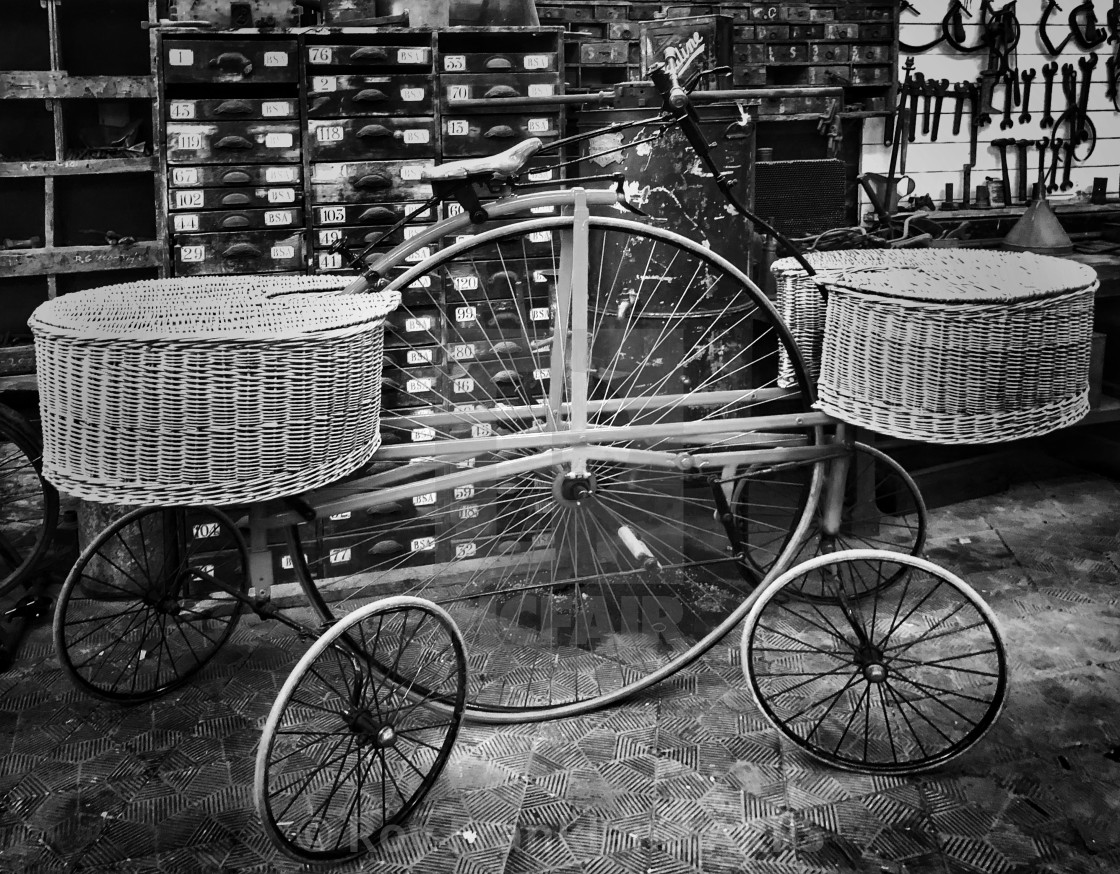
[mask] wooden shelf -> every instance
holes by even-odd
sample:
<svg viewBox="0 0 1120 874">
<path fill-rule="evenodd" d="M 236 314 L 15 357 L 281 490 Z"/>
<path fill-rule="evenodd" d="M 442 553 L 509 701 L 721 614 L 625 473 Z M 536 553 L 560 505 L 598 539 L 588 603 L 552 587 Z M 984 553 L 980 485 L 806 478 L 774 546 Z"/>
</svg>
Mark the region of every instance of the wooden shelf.
<svg viewBox="0 0 1120 874">
<path fill-rule="evenodd" d="M 0 73 L 0 99 L 150 99 L 155 92 L 154 76 L 69 76 L 60 71 L 9 71 Z"/>
<path fill-rule="evenodd" d="M 0 250 L 0 274 L 11 276 L 24 276 L 129 269 L 148 267 L 161 267 L 165 260 L 165 247 L 162 242 L 154 240 L 142 240 L 128 246 L 77 246 L 19 250 Z"/>
<path fill-rule="evenodd" d="M 58 161 L 16 161 L 0 162 L 0 178 L 11 177 L 48 177 L 143 172 L 153 172 L 158 168 L 155 157 L 146 156 L 135 158 L 92 159 L 74 159 Z"/>
</svg>

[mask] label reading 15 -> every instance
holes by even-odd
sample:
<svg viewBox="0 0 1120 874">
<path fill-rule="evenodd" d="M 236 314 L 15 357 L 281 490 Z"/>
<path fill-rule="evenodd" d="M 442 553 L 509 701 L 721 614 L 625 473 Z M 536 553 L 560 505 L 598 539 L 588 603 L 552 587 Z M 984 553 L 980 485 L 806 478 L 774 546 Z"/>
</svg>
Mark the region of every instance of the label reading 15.
<svg viewBox="0 0 1120 874">
<path fill-rule="evenodd" d="M 469 135 L 469 124 L 467 120 L 461 119 L 452 119 L 447 121 L 447 130 L 449 135 L 454 136 L 465 136 Z"/>
</svg>

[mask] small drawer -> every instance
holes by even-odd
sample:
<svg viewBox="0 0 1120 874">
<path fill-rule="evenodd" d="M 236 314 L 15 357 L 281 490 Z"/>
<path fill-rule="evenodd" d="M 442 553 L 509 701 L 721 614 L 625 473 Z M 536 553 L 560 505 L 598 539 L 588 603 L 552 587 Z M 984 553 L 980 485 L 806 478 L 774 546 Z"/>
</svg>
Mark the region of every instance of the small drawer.
<svg viewBox="0 0 1120 874">
<path fill-rule="evenodd" d="M 767 83 L 766 67 L 757 66 L 752 67 L 740 67 L 734 70 L 732 76 L 732 86 L 735 88 L 747 88 L 765 86 Z"/>
<path fill-rule="evenodd" d="M 757 38 L 764 41 L 785 40 L 790 38 L 790 26 L 786 24 L 759 24 L 756 26 Z"/>
<path fill-rule="evenodd" d="M 546 306 L 555 292 L 558 270 L 556 263 L 550 259 L 536 259 L 480 261 L 453 259 L 439 268 L 449 303 L 480 301 L 522 300 Z"/>
<path fill-rule="evenodd" d="M 799 24 L 790 26 L 790 39 L 807 39 L 818 40 L 824 38 L 824 24 Z"/>
<path fill-rule="evenodd" d="M 423 232 L 428 227 L 424 225 L 410 225 L 386 235 L 392 226 L 347 226 L 323 228 L 319 227 L 315 228 L 313 242 L 317 247 L 328 248 L 345 239 L 347 246 L 363 248 L 376 243 L 378 252 L 387 252 L 398 244 Z M 429 256 L 438 247 L 426 246 L 407 256 L 408 263 L 416 263 Z"/>
<path fill-rule="evenodd" d="M 433 492 L 394 502 L 371 503 L 367 506 L 332 514 L 322 519 L 322 531 L 325 538 L 357 532 L 363 532 L 376 538 L 379 531 L 390 531 L 402 527 L 401 523 L 417 519 L 422 526 L 430 525 L 433 518 L 439 514 L 442 496 Z"/>
<path fill-rule="evenodd" d="M 434 160 L 401 161 L 335 162 L 313 164 L 311 170 L 311 202 L 315 204 L 332 204 L 424 201 L 432 196 L 431 184 L 420 180 L 425 168 L 434 166 Z"/>
<path fill-rule="evenodd" d="M 387 349 L 383 355 L 383 367 L 407 371 L 417 368 L 441 367 L 444 362 L 444 351 L 442 346 L 435 345 L 424 347 Z"/>
<path fill-rule="evenodd" d="M 299 162 L 301 156 L 299 123 L 293 122 L 244 121 L 240 122 L 215 122 L 204 124 L 167 124 L 167 160 L 171 164 L 217 163 L 221 164 L 248 163 Z"/>
<path fill-rule="evenodd" d="M 832 8 L 822 7 L 810 7 L 810 21 L 828 22 L 836 20 L 836 10 Z"/>
<path fill-rule="evenodd" d="M 849 45 L 841 43 L 815 43 L 810 45 L 809 59 L 814 63 L 827 64 L 836 64 L 845 63 L 850 60 L 851 49 Z"/>
<path fill-rule="evenodd" d="M 204 212 L 174 212 L 169 217 L 172 232 L 177 234 L 200 233 L 240 230 L 259 230 L 281 228 L 295 228 L 304 226 L 303 208 L 281 209 L 216 210 Z"/>
<path fill-rule="evenodd" d="M 451 101 L 477 99 L 498 100 L 516 98 L 547 98 L 559 94 L 562 90 L 556 73 L 513 73 L 502 76 L 483 74 L 467 74 L 442 77 L 440 88 L 442 105 L 446 107 Z"/>
<path fill-rule="evenodd" d="M 443 325 L 442 311 L 438 308 L 421 306 L 411 307 L 403 304 L 386 316 L 385 341 L 386 347 L 399 346 L 425 346 L 440 343 Z"/>
<path fill-rule="evenodd" d="M 627 20 L 628 14 L 628 6 L 623 4 L 595 4 L 595 19 L 609 21 L 623 21 Z"/>
<path fill-rule="evenodd" d="M 223 188 L 173 189 L 169 190 L 169 207 L 170 211 L 189 210 L 209 210 L 285 208 L 296 208 L 302 200 L 300 189 L 289 187 L 259 187 L 257 188 Z"/>
<path fill-rule="evenodd" d="M 765 63 L 766 59 L 766 45 L 759 43 L 748 44 L 736 46 L 733 51 L 733 55 L 736 68 L 736 73 L 740 72 L 742 67 L 760 65 Z"/>
<path fill-rule="evenodd" d="M 375 44 L 353 45 L 326 44 L 306 46 L 306 60 L 309 68 L 332 66 L 363 67 L 389 67 L 405 71 L 423 69 L 431 70 L 432 53 L 429 45 L 422 46 L 398 44 Z"/>
<path fill-rule="evenodd" d="M 308 115 L 312 118 L 322 118 L 376 115 L 398 115 L 411 116 L 431 114 L 434 110 L 434 77 L 430 75 L 402 75 L 386 76 L 364 75 L 311 75 L 308 98 Z"/>
<path fill-rule="evenodd" d="M 869 41 L 890 42 L 893 38 L 892 28 L 889 24 L 883 23 L 859 24 L 859 39 Z"/>
<path fill-rule="evenodd" d="M 220 187 L 277 186 L 298 185 L 302 180 L 302 168 L 299 164 L 271 165 L 250 164 L 242 166 L 189 166 L 168 168 L 168 182 L 171 187 Z"/>
<path fill-rule="evenodd" d="M 838 23 L 825 25 L 825 34 L 824 39 L 832 41 L 850 41 L 858 38 L 859 30 L 859 25 L 851 22 L 842 22 Z"/>
<path fill-rule="evenodd" d="M 751 6 L 751 16 L 754 21 L 760 23 L 764 22 L 777 21 L 782 19 L 782 6 L 775 4 L 760 4 Z"/>
<path fill-rule="evenodd" d="M 438 154 L 434 117 L 380 117 L 376 118 L 313 120 L 308 121 L 308 155 L 313 160 L 337 161 L 348 160 L 403 160 L 432 157 Z"/>
<path fill-rule="evenodd" d="M 447 308 L 448 326 L 448 342 L 452 345 L 481 340 L 496 345 L 511 339 L 530 342 L 551 336 L 551 311 L 545 307 L 534 308 L 536 312 L 518 302 L 508 301 L 482 301 L 471 303 L 449 304 Z M 533 314 L 542 315 L 547 314 L 549 319 L 533 320 Z"/>
<path fill-rule="evenodd" d="M 285 99 L 243 98 L 239 97 L 222 99 L 169 100 L 166 105 L 167 119 L 172 122 L 193 121 L 214 121 L 248 119 L 293 119 L 299 116 L 299 102 L 293 98 Z"/>
<path fill-rule="evenodd" d="M 448 157 L 475 156 L 489 155 L 508 148 L 516 143 L 531 137 L 537 137 L 544 141 L 557 139 L 560 135 L 560 115 L 552 113 L 491 114 L 445 116 L 443 120 L 443 154 Z"/>
<path fill-rule="evenodd" d="M 477 361 L 493 363 L 527 358 L 534 355 L 547 357 L 548 353 L 546 348 L 542 353 L 542 345 L 539 340 L 550 336 L 550 332 L 545 328 L 536 330 L 532 343 L 526 342 L 524 338 L 516 337 L 500 338 L 494 342 L 483 340 L 460 340 L 447 344 L 447 356 L 450 361 L 458 363 L 467 363 Z M 546 307 L 530 312 L 530 316 L 537 316 L 537 322 L 547 326 L 551 318 L 551 310 Z"/>
<path fill-rule="evenodd" d="M 892 68 L 888 66 L 852 66 L 851 85 L 883 85 L 890 84 L 892 80 Z"/>
<path fill-rule="evenodd" d="M 554 52 L 503 52 L 495 53 L 452 52 L 441 55 L 440 70 L 444 73 L 488 73 L 493 74 L 558 72 L 558 55 Z M 575 18 L 576 7 L 565 7 L 566 17 Z"/>
<path fill-rule="evenodd" d="M 419 566 L 432 564 L 435 559 L 437 538 L 435 524 L 430 524 L 383 532 L 356 532 L 323 538 L 323 563 L 325 579 L 346 576 L 376 568 L 386 569 Z"/>
<path fill-rule="evenodd" d="M 299 579 L 288 544 L 278 544 L 269 545 L 272 563 L 273 584 L 283 584 L 298 582 Z M 316 541 L 310 538 L 301 538 L 303 558 L 313 578 L 319 578 L 322 570 L 321 555 Z"/>
<path fill-rule="evenodd" d="M 173 248 L 173 258 L 176 275 L 182 276 L 206 274 L 235 274 L 261 272 L 292 272 L 302 269 L 304 255 L 303 232 L 292 233 L 285 231 L 247 231 L 188 235 L 177 239 Z"/>
<path fill-rule="evenodd" d="M 752 20 L 751 9 L 748 5 L 741 7 L 723 7 L 721 14 L 730 17 L 733 23 L 738 25 Z"/>
<path fill-rule="evenodd" d="M 338 204 L 317 206 L 312 209 L 313 222 L 318 226 L 369 225 L 392 225 L 420 207 L 421 203 L 388 203 L 375 205 L 359 204 Z M 413 222 L 431 222 L 435 220 L 434 208 L 429 207 L 414 217 Z"/>
<path fill-rule="evenodd" d="M 560 248 L 559 231 L 554 229 L 543 229 L 526 235 L 520 234 L 510 239 L 472 247 L 468 250 L 472 259 L 505 257 L 509 259 L 544 258 L 558 255 Z M 444 237 L 440 245 L 444 247 L 470 240 L 477 234 L 465 233 L 450 237 Z M 552 269 L 553 261 L 537 263 L 537 269 Z M 484 224 L 480 230 L 486 230 L 499 224 L 495 222 Z M 502 268 L 502 264 L 495 264 L 492 269 L 496 271 Z M 514 262 L 506 266 L 513 267 Z"/>
<path fill-rule="evenodd" d="M 814 66 L 808 68 L 808 84 L 814 86 L 843 86 L 851 84 L 851 74 L 849 66 Z"/>
<path fill-rule="evenodd" d="M 792 5 L 783 7 L 783 19 L 790 22 L 805 22 L 810 20 L 810 12 L 811 8 L 807 5 Z"/>
<path fill-rule="evenodd" d="M 767 44 L 767 62 L 773 64 L 790 64 L 807 63 L 809 59 L 809 46 L 805 44 L 779 44 Z"/>
<path fill-rule="evenodd" d="M 884 63 L 890 60 L 890 47 L 881 45 L 856 45 L 852 47 L 851 56 L 852 63 Z"/>
<path fill-rule="evenodd" d="M 627 65 L 630 53 L 630 41 L 616 40 L 614 41 L 597 41 L 580 43 L 579 64 L 586 66 L 612 66 Z"/>
<path fill-rule="evenodd" d="M 408 407 L 425 406 L 441 403 L 446 397 L 444 386 L 444 375 L 439 368 L 431 367 L 424 368 L 417 367 L 406 370 L 394 368 L 384 368 L 382 372 L 382 402 L 384 409 L 389 410 Z"/>
<path fill-rule="evenodd" d="M 485 487 L 471 484 L 455 488 L 451 501 L 439 521 L 441 540 L 447 536 L 462 540 L 470 540 L 493 537 L 497 533 L 496 522 L 496 510 L 493 491 Z"/>
<path fill-rule="evenodd" d="M 626 20 L 621 21 L 613 21 L 609 24 L 607 34 L 609 39 L 614 40 L 637 40 L 639 37 L 639 28 L 636 22 Z"/>
<path fill-rule="evenodd" d="M 424 424 L 424 419 L 426 415 L 437 412 L 437 408 L 416 408 L 407 411 L 407 417 L 403 416 L 397 421 L 391 416 L 385 417 L 379 426 L 383 445 L 394 445 L 429 442 L 435 440 L 437 436 L 446 432 Z"/>
<path fill-rule="evenodd" d="M 298 66 L 295 40 L 204 40 L 164 39 L 163 44 L 164 79 L 168 84 L 191 83 L 285 83 L 297 81 Z"/>
</svg>

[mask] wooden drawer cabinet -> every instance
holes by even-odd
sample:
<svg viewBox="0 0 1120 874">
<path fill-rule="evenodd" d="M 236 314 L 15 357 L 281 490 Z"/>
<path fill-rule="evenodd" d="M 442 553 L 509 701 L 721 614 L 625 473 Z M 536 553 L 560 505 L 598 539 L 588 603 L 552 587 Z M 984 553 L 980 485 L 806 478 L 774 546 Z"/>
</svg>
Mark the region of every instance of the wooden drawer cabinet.
<svg viewBox="0 0 1120 874">
<path fill-rule="evenodd" d="M 362 67 L 372 68 L 379 67 L 389 67 L 405 69 L 430 68 L 432 61 L 431 49 L 426 45 L 389 44 L 359 45 L 329 44 L 319 45 L 310 45 L 306 47 L 306 62 L 310 69 L 329 66 Z"/>
<path fill-rule="evenodd" d="M 486 73 L 495 74 L 529 72 L 558 72 L 558 55 L 554 52 L 460 52 L 450 51 L 442 54 L 440 59 L 439 68 L 442 73 Z"/>
<path fill-rule="evenodd" d="M 560 91 L 555 73 L 534 74 L 526 73 L 516 73 L 498 77 L 491 74 L 446 75 L 442 77 L 440 86 L 442 105 L 446 107 L 451 100 L 490 99 L 496 100 L 514 98 L 552 97 Z"/>
<path fill-rule="evenodd" d="M 361 204 L 336 204 L 313 207 L 313 220 L 316 225 L 327 227 L 346 225 L 391 225 L 420 207 L 421 203 L 387 203 L 371 205 Z M 413 222 L 432 222 L 435 218 L 435 210 L 431 207 L 413 217 Z"/>
</svg>

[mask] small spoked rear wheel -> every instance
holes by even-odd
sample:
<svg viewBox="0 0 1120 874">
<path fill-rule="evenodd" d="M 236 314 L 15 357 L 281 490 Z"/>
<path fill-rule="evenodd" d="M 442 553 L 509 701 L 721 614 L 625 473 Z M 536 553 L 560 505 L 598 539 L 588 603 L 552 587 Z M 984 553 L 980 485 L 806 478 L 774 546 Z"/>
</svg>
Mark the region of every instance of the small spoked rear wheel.
<svg viewBox="0 0 1120 874">
<path fill-rule="evenodd" d="M 310 647 L 286 681 L 268 717 L 256 759 L 255 800 L 264 828 L 274 844 L 288 856 L 306 862 L 338 862 L 354 858 L 393 836 L 393 828 L 401 825 L 435 782 L 449 756 L 462 721 L 466 695 L 466 662 L 462 636 L 449 615 L 438 606 L 416 597 L 396 596 L 368 604 L 344 616 Z"/>
<path fill-rule="evenodd" d="M 59 664 L 77 686 L 90 694 L 124 704 L 153 699 L 182 685 L 205 666 L 228 639 L 240 619 L 240 606 L 228 591 L 246 591 L 249 559 L 243 537 L 228 516 L 214 508 L 168 509 L 152 507 L 133 510 L 106 528 L 82 553 L 63 585 L 55 610 L 54 639 Z"/>
<path fill-rule="evenodd" d="M 815 757 L 838 768 L 875 773 L 912 773 L 943 765 L 975 744 L 992 727 L 1007 695 L 1007 655 L 995 617 L 977 593 L 958 577 L 921 558 L 879 550 L 851 550 L 814 558 L 781 575 L 763 590 L 747 618 L 741 645 L 743 666 L 759 708 L 782 734 Z M 800 594 L 807 588 L 828 593 L 827 599 L 809 601 Z M 843 594 L 849 590 L 864 594 L 852 599 Z"/>
</svg>

